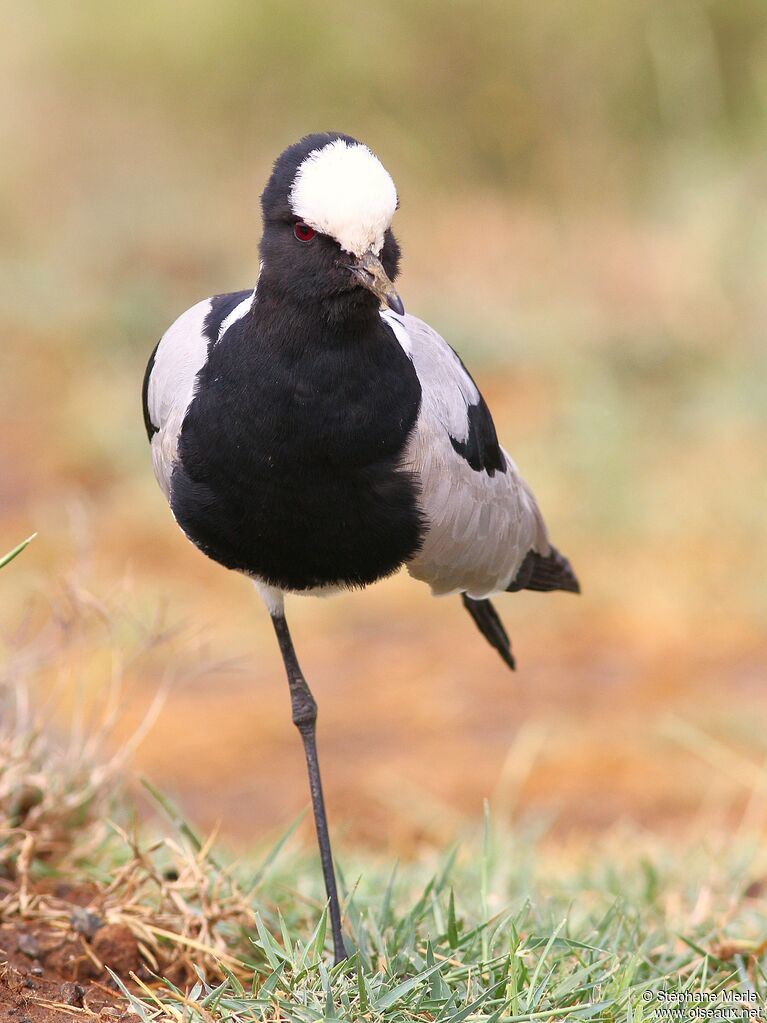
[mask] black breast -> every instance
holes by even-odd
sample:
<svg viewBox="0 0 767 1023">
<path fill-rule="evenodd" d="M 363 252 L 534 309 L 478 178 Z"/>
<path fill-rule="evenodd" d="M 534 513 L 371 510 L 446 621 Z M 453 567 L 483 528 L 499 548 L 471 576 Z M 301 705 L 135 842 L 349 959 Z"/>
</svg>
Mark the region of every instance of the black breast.
<svg viewBox="0 0 767 1023">
<path fill-rule="evenodd" d="M 171 504 L 179 525 L 206 554 L 224 566 L 253 574 L 282 589 L 300 590 L 332 584 L 364 585 L 393 572 L 418 549 L 423 532 L 414 477 L 401 468 L 402 454 L 420 408 L 420 387 L 412 365 L 386 324 L 376 315 L 365 330 L 322 333 L 312 322 L 279 322 L 279 330 L 261 322 L 257 303 L 252 314 L 234 324 L 209 353 L 179 438 L 179 461 L 172 477 Z"/>
</svg>

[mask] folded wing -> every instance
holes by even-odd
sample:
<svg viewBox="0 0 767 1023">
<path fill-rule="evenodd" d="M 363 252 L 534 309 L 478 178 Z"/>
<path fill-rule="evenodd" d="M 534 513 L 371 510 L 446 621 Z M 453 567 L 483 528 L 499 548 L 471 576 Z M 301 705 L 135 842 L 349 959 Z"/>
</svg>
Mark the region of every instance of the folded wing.
<svg viewBox="0 0 767 1023">
<path fill-rule="evenodd" d="M 462 592 L 478 600 L 512 587 L 529 552 L 546 560 L 551 554 L 545 524 L 532 493 L 509 455 L 499 445 L 490 412 L 468 371 L 450 346 L 428 325 L 413 316 L 381 313 L 412 360 L 422 388 L 422 406 L 406 455 L 407 466 L 416 472 L 421 484 L 421 503 L 430 526 L 421 550 L 407 565 L 412 576 L 428 583 L 436 595 Z"/>
</svg>

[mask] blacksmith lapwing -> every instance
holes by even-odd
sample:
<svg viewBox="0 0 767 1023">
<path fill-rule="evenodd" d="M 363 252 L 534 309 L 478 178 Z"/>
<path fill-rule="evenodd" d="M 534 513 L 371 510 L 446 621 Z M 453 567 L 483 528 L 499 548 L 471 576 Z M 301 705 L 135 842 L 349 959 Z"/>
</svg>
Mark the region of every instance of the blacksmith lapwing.
<svg viewBox="0 0 767 1023">
<path fill-rule="evenodd" d="M 580 591 L 569 562 L 551 545 L 535 497 L 498 441 L 491 414 L 471 375 L 448 344 L 428 324 L 406 313 L 395 287 L 400 252 L 390 226 L 399 201 L 393 180 L 371 150 L 346 134 L 322 133 L 303 138 L 279 155 L 262 196 L 263 232 L 256 288 L 207 298 L 181 315 L 160 340 L 151 357 L 143 386 L 144 415 L 156 477 L 184 534 L 207 556 L 252 578 L 270 613 L 287 673 L 294 720 L 303 740 L 337 962 L 346 955 L 316 748 L 316 705 L 296 658 L 284 612 L 284 594 L 318 594 L 365 586 L 405 567 L 437 595 L 458 594 L 480 631 L 511 669 L 514 665 L 509 639 L 489 596 L 519 589 Z"/>
</svg>

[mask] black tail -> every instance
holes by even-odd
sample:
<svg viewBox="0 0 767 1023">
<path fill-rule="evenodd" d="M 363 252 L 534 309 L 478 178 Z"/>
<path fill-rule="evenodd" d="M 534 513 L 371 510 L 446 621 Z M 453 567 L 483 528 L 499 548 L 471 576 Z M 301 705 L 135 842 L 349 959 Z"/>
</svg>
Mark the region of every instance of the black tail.
<svg viewBox="0 0 767 1023">
<path fill-rule="evenodd" d="M 568 560 L 552 546 L 548 556 L 543 556 L 534 551 L 529 551 L 522 563 L 515 579 L 508 587 L 508 591 L 517 591 L 523 589 L 538 591 L 547 591 L 560 590 L 573 593 L 580 593 L 580 584 Z"/>
<path fill-rule="evenodd" d="M 511 669 L 515 671 L 515 661 L 512 654 L 510 640 L 498 615 L 491 602 L 486 599 L 476 600 L 462 593 L 463 604 L 473 619 L 479 630 L 491 646 L 495 648 L 503 660 Z"/>
</svg>

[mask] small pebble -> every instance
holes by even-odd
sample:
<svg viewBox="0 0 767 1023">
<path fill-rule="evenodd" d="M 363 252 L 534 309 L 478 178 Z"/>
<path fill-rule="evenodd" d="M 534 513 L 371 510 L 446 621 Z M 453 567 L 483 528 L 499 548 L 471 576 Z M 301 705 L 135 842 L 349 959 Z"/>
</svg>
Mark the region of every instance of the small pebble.
<svg viewBox="0 0 767 1023">
<path fill-rule="evenodd" d="M 42 965 L 38 962 L 34 962 L 31 968 L 31 973 L 35 976 L 42 976 L 44 972 Z"/>
<path fill-rule="evenodd" d="M 81 985 L 69 982 L 67 982 L 62 985 L 60 992 L 60 998 L 63 1003 L 75 1007 L 83 1007 L 83 1001 L 85 993 L 85 989 Z"/>
<path fill-rule="evenodd" d="M 105 925 L 103 919 L 96 914 L 79 907 L 74 909 L 70 917 L 70 923 L 74 930 L 81 934 L 89 941 L 93 938 L 98 930 Z"/>
<path fill-rule="evenodd" d="M 36 939 L 31 933 L 23 932 L 17 936 L 17 947 L 20 952 L 31 958 L 38 958 L 40 951 Z"/>
</svg>

